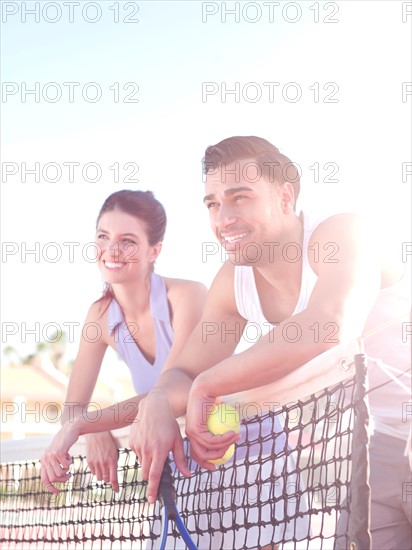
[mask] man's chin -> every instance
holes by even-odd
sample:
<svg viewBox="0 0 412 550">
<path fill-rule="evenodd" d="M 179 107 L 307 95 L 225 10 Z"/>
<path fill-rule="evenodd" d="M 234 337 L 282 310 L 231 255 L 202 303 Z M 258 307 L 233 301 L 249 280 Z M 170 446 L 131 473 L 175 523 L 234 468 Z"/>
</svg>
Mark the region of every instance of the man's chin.
<svg viewBox="0 0 412 550">
<path fill-rule="evenodd" d="M 244 246 L 237 245 L 228 250 L 226 247 L 223 247 L 226 253 L 228 260 L 234 265 L 238 265 L 251 266 L 255 265 L 261 260 L 262 254 L 260 253 L 256 254 L 256 250 L 260 250 L 256 243 L 249 243 Z"/>
<path fill-rule="evenodd" d="M 234 265 L 237 266 L 248 266 L 255 265 L 257 261 L 249 261 L 242 255 L 240 250 L 236 251 L 229 251 L 231 252 L 226 251 L 228 261 Z"/>
</svg>

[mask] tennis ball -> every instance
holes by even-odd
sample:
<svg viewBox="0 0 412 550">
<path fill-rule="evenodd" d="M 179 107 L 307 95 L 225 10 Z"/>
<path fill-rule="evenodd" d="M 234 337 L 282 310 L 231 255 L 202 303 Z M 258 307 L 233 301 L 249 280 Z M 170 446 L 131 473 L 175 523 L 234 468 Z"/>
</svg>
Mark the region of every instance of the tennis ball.
<svg viewBox="0 0 412 550">
<path fill-rule="evenodd" d="M 234 453 L 235 448 L 234 444 L 231 444 L 224 455 L 221 458 L 208 460 L 208 462 L 213 463 L 211 464 L 219 465 L 223 464 L 229 460 L 231 458 Z"/>
<path fill-rule="evenodd" d="M 207 426 L 209 431 L 214 435 L 221 435 L 230 431 L 239 432 L 240 428 L 239 412 L 233 407 L 225 403 L 221 403 L 214 406 L 208 415 L 207 420 Z"/>
<path fill-rule="evenodd" d="M 210 412 L 207 419 L 207 426 L 209 431 L 214 435 L 221 435 L 229 431 L 239 432 L 240 426 L 239 414 L 237 410 L 231 406 L 223 403 L 213 407 L 213 408 Z M 233 443 L 227 450 L 225 454 L 220 459 L 209 460 L 209 462 L 218 465 L 222 464 L 230 459 L 234 452 L 235 447 Z"/>
</svg>

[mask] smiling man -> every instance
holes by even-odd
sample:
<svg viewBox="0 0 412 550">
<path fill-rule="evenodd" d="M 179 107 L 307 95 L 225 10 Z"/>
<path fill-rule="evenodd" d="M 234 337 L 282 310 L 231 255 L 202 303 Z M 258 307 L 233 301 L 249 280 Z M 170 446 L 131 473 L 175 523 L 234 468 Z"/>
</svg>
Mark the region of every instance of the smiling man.
<svg viewBox="0 0 412 550">
<path fill-rule="evenodd" d="M 410 470 L 404 451 L 410 428 L 410 417 L 403 416 L 400 403 L 409 401 L 410 363 L 408 348 L 403 329 L 408 318 L 409 302 L 405 297 L 405 280 L 401 258 L 392 259 L 381 249 L 378 237 L 358 214 L 350 213 L 320 215 L 316 211 L 296 213 L 295 208 L 300 186 L 299 175 L 293 163 L 268 141 L 257 137 L 232 137 L 208 148 L 203 159 L 206 178 L 204 203 L 209 210 L 212 230 L 230 257 L 216 276 L 209 292 L 202 320 L 194 330 L 176 364 L 162 374 L 156 387 L 140 404 L 137 423 L 132 426 L 130 442 L 142 462 L 143 476 L 149 480 L 149 499 L 155 498 L 164 461 L 169 451 L 173 451 L 176 464 L 184 475 L 190 475 L 185 460 L 179 428 L 174 418 L 186 412 L 186 432 L 190 441 L 192 455 L 203 468 L 214 469 L 209 460 L 221 457 L 229 445 L 240 438 L 232 432 L 216 438 L 207 431 L 205 413 L 219 396 L 257 387 L 277 380 L 331 347 L 363 334 L 366 338 L 366 352 L 379 359 L 370 373 L 370 400 L 376 428 L 372 441 L 372 535 L 375 548 L 410 548 L 410 503 L 402 503 L 405 484 L 410 483 Z M 233 356 L 241 332 L 249 321 L 260 324 L 265 335 L 246 351 Z M 284 338 L 290 322 L 299 332 L 299 339 Z M 391 448 L 391 458 L 385 462 L 381 451 L 385 446 Z M 314 326 L 319 327 L 320 334 L 315 337 Z M 379 363 L 388 367 L 385 371 L 378 367 Z M 204 329 L 211 326 L 215 327 L 212 332 Z"/>
</svg>

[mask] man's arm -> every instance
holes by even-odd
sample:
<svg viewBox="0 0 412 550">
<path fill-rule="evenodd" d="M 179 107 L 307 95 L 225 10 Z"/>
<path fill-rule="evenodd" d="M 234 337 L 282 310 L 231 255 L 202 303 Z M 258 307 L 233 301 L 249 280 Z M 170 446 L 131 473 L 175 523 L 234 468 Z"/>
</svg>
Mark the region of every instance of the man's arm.
<svg viewBox="0 0 412 550">
<path fill-rule="evenodd" d="M 237 312 L 233 287 L 233 267 L 230 263 L 224 265 L 217 275 L 209 291 L 204 312 L 201 320 L 192 333 L 179 357 L 173 362 L 168 358 L 167 363 L 155 387 L 139 405 L 139 412 L 130 434 L 130 446 L 140 458 L 143 479 L 149 479 L 148 494 L 149 501 L 155 500 L 163 465 L 169 451 L 173 451 L 176 464 L 183 474 L 190 475 L 184 455 L 180 430 L 174 417 L 184 415 L 191 385 L 196 376 L 232 354 L 238 343 L 246 322 Z M 229 444 L 239 437 L 229 434 L 221 437 L 224 444 Z M 211 440 L 212 447 L 222 447 L 215 440 Z M 219 454 L 215 453 L 212 458 L 218 458 Z"/>
<path fill-rule="evenodd" d="M 219 396 L 249 389 L 273 382 L 333 346 L 360 335 L 367 317 L 375 301 L 380 288 L 381 272 L 377 254 L 360 219 L 354 215 L 340 215 L 330 218 L 321 224 L 313 234 L 312 243 L 317 241 L 320 250 L 325 250 L 325 256 L 319 258 L 317 263 L 312 261 L 312 267 L 318 275 L 318 279 L 305 310 L 285 320 L 257 343 L 242 353 L 225 359 L 210 369 L 199 374 L 192 386 L 188 403 L 186 429 L 196 459 L 203 467 L 208 456 L 209 436 L 205 437 L 204 419 L 201 414 L 207 403 L 212 403 Z M 327 244 L 331 242 L 337 253 L 332 257 L 326 255 L 331 249 Z"/>
<path fill-rule="evenodd" d="M 169 354 L 161 374 L 152 393 L 163 393 L 168 400 L 176 417 L 183 415 L 186 411 L 187 399 L 192 382 L 198 375 L 232 354 L 239 342 L 247 321 L 238 313 L 235 301 L 234 288 L 234 266 L 227 261 L 222 267 L 216 276 L 208 293 L 202 317 L 178 354 Z"/>
</svg>

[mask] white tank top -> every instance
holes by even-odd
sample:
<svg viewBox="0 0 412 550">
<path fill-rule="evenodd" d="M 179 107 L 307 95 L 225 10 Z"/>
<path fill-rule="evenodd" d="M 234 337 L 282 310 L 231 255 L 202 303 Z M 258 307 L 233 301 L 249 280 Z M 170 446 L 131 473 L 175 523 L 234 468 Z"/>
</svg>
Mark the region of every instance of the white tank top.
<svg viewBox="0 0 412 550">
<path fill-rule="evenodd" d="M 410 345 L 405 334 L 405 325 L 410 319 L 410 289 L 405 276 L 402 281 L 380 292 L 365 325 L 365 350 L 368 355 L 369 388 L 369 400 L 371 412 L 374 418 L 374 429 L 385 434 L 407 440 L 410 432 L 411 422 L 411 404 Z M 235 266 L 234 287 L 236 303 L 239 314 L 248 321 L 260 325 L 260 332 L 263 336 L 275 327 L 264 316 L 257 290 L 252 266 Z M 308 245 L 313 232 L 319 224 L 331 216 L 319 213 L 305 214 L 303 218 L 302 277 L 301 291 L 293 315 L 297 314 L 305 309 L 317 280 L 317 276 L 311 268 L 308 257 Z M 368 336 L 371 327 L 381 326 L 387 322 L 389 326 L 372 336 Z"/>
</svg>

